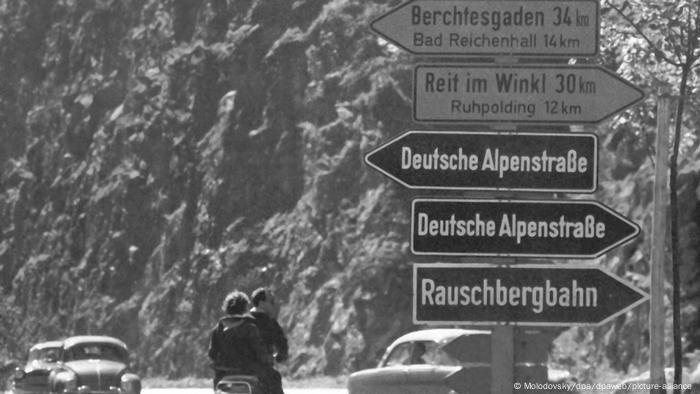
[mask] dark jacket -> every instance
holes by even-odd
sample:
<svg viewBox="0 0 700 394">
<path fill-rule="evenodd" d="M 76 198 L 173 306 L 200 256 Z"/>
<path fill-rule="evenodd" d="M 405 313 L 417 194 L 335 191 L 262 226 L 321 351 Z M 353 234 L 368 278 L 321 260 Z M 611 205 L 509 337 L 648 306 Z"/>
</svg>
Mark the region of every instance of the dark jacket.
<svg viewBox="0 0 700 394">
<path fill-rule="evenodd" d="M 254 318 L 249 314 L 224 316 L 211 332 L 208 354 L 215 367 L 240 369 L 242 373 L 255 373 L 262 367 L 272 365 L 272 358 L 268 353 L 259 331 L 254 322 Z"/>
<path fill-rule="evenodd" d="M 272 355 L 276 354 L 275 360 L 279 361 L 285 361 L 288 357 L 288 344 L 287 339 L 281 327 L 275 319 L 271 317 L 266 313 L 258 311 L 253 311 L 252 313 L 256 325 L 259 330 L 263 340 L 267 347 L 268 354 Z"/>
</svg>

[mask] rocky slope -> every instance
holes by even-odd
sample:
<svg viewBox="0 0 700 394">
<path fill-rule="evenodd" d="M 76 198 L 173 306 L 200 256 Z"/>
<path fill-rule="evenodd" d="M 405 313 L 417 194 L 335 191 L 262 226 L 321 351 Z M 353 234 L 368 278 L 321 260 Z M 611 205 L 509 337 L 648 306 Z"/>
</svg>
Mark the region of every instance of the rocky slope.
<svg viewBox="0 0 700 394">
<path fill-rule="evenodd" d="M 399 2 L 348 0 L 70 0 L 50 3 L 26 0 L 2 0 L 0 4 L 0 156 L 2 171 L 0 199 L 0 316 L 0 359 L 17 359 L 32 342 L 79 333 L 103 333 L 121 337 L 134 349 L 141 374 L 175 376 L 207 374 L 206 341 L 225 293 L 234 288 L 250 291 L 261 285 L 272 285 L 284 303 L 280 319 L 290 338 L 293 355 L 284 372 L 289 375 L 340 374 L 373 365 L 387 342 L 410 328 L 411 256 L 408 245 L 410 192 L 375 173 L 363 164 L 363 155 L 389 137 L 418 126 L 410 123 L 411 58 L 378 40 L 368 30 L 368 22 Z M 614 125 L 602 129 L 609 152 L 600 168 L 614 168 L 601 175 L 604 187 L 597 197 L 649 229 L 652 175 L 645 157 L 635 150 L 634 140 Z M 639 348 L 628 339 L 629 319 L 643 319 L 647 310 L 640 308 L 634 315 L 596 330 L 595 342 L 623 367 L 637 361 L 626 353 Z M 645 235 L 601 262 L 646 287 L 649 239 Z M 683 230 L 689 295 L 698 297 L 690 279 L 697 274 L 697 214 L 684 216 Z M 683 212 L 695 212 L 698 171 L 689 159 L 683 177 Z M 697 303 L 687 302 L 688 322 L 697 322 Z M 700 345 L 698 333 L 689 331 L 690 344 Z"/>
</svg>

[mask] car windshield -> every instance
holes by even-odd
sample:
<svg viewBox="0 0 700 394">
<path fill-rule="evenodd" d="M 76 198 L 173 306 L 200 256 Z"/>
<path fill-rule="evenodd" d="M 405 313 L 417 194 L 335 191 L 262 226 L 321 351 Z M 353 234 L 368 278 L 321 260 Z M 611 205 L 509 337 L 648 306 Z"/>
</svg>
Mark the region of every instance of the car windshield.
<svg viewBox="0 0 700 394">
<path fill-rule="evenodd" d="M 386 358 L 385 366 L 406 365 L 422 365 L 460 366 L 460 362 L 450 356 L 442 350 L 441 346 L 434 342 L 430 341 L 415 341 L 411 342 L 405 342 L 397 345 Z"/>
<path fill-rule="evenodd" d="M 128 356 L 124 349 L 116 345 L 105 343 L 84 343 L 80 344 L 77 344 L 66 350 L 65 357 L 65 361 L 96 359 L 116 361 L 126 363 Z"/>
<path fill-rule="evenodd" d="M 28 358 L 28 362 L 55 362 L 60 359 L 60 355 L 61 347 L 47 347 L 45 348 L 32 349 L 29 353 Z"/>
</svg>

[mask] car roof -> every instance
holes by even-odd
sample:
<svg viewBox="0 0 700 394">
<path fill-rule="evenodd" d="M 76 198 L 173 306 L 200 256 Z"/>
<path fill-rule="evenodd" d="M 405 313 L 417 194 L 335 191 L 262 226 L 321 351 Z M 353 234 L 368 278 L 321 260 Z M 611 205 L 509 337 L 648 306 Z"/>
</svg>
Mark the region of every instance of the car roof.
<svg viewBox="0 0 700 394">
<path fill-rule="evenodd" d="M 34 345 L 30 348 L 30 351 L 48 348 L 58 348 L 62 347 L 63 343 L 62 341 L 48 341 L 44 342 L 41 342 Z"/>
<path fill-rule="evenodd" d="M 67 338 L 63 342 L 64 347 L 67 348 L 80 344 L 91 343 L 106 343 L 118 346 L 126 349 L 127 347 L 125 343 L 118 339 L 113 337 L 106 336 L 88 335 L 82 336 L 75 336 Z"/>
<path fill-rule="evenodd" d="M 463 329 L 455 328 L 439 328 L 437 329 L 427 329 L 410 332 L 396 339 L 392 344 L 392 346 L 402 342 L 421 341 L 429 341 L 439 343 L 455 338 L 462 335 L 490 334 L 490 331 L 486 330 Z"/>
</svg>

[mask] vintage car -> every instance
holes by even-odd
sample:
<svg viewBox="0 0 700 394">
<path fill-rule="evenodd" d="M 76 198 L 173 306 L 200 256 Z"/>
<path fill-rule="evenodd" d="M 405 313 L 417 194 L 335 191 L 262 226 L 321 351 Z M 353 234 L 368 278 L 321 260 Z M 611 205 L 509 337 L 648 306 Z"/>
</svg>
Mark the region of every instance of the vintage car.
<svg viewBox="0 0 700 394">
<path fill-rule="evenodd" d="M 14 394 L 49 393 L 48 377 L 51 371 L 57 367 L 62 347 L 62 342 L 58 341 L 51 341 L 36 344 L 30 348 L 26 362 L 24 366 L 16 369 L 12 381 Z"/>
<path fill-rule="evenodd" d="M 348 394 L 435 394 L 486 393 L 491 391 L 491 332 L 487 330 L 472 330 L 452 328 L 436 328 L 411 332 L 398 338 L 388 346 L 377 368 L 359 371 L 349 375 L 348 386 Z M 520 380 L 530 382 L 564 382 L 570 378 L 568 371 L 549 369 L 546 364 L 548 348 L 544 346 L 539 347 L 545 350 L 536 352 L 537 356 L 524 352 L 523 359 L 514 364 L 515 372 Z"/>
<path fill-rule="evenodd" d="M 119 393 L 140 394 L 141 387 L 140 377 L 128 371 L 128 349 L 122 341 L 108 336 L 74 336 L 61 341 L 42 342 L 30 348 L 28 359 L 24 368 L 18 368 L 12 380 L 12 394 L 47 393 L 55 394 L 84 393 Z"/>
<path fill-rule="evenodd" d="M 458 329 L 428 329 L 409 333 L 398 338 L 388 347 L 377 368 L 363 370 L 351 374 L 348 380 L 348 394 L 441 394 L 456 393 L 452 386 L 461 384 L 465 379 L 474 379 L 473 386 L 489 387 L 490 381 L 489 375 L 482 373 L 491 367 L 487 361 L 490 355 L 489 331 Z M 475 339 L 474 354 L 468 356 L 470 369 L 473 373 L 466 373 L 463 360 L 459 360 L 444 349 L 446 345 L 459 337 L 470 337 Z M 482 379 L 478 376 L 483 375 L 487 379 Z"/>
</svg>

